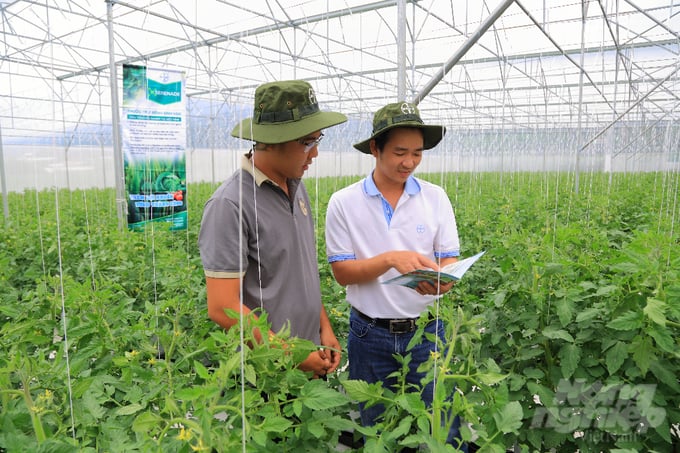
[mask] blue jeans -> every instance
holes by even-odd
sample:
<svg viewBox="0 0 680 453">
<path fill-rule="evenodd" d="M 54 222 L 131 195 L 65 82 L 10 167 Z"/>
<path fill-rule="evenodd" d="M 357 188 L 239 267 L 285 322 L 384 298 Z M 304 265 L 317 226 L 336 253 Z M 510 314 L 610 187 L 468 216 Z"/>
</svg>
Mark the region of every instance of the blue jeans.
<svg viewBox="0 0 680 453">
<path fill-rule="evenodd" d="M 349 378 L 355 380 L 362 380 L 369 383 L 382 382 L 384 388 L 391 388 L 397 384 L 397 378 L 387 376 L 401 369 L 401 365 L 393 356 L 394 354 L 403 355 L 411 354 L 411 360 L 409 364 L 409 371 L 406 377 L 407 384 L 413 384 L 422 389 L 422 398 L 428 408 L 432 404 L 434 385 L 432 381 L 422 388 L 421 381 L 425 374 L 416 370 L 420 364 L 429 360 L 431 352 L 435 351 L 435 344 L 424 338 L 420 344 L 407 351 L 407 347 L 416 331 L 397 334 L 390 333 L 389 329 L 377 326 L 358 315 L 354 309 L 350 313 L 349 335 L 347 345 L 349 361 Z M 372 426 L 377 422 L 384 410 L 384 406 L 376 405 L 366 408 L 364 404 L 359 404 L 361 421 L 364 426 Z M 425 332 L 436 334 L 445 346 L 445 329 L 442 321 L 437 322 L 433 321 L 426 325 Z M 458 446 L 460 419 L 456 416 L 446 442 Z"/>
</svg>

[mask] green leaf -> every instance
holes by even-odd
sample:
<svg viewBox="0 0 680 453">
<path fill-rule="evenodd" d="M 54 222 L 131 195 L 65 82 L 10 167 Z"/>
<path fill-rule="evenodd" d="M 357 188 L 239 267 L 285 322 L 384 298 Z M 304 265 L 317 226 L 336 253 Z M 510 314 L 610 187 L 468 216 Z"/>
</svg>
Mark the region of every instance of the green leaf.
<svg viewBox="0 0 680 453">
<path fill-rule="evenodd" d="M 580 323 L 586 321 L 593 319 L 597 317 L 601 314 L 602 310 L 603 309 L 597 308 L 590 308 L 585 310 L 584 310 L 577 315 L 576 318 L 576 322 Z"/>
<path fill-rule="evenodd" d="M 661 438 L 665 440 L 667 444 L 671 444 L 672 441 L 671 436 L 671 431 L 667 416 L 659 423 L 659 425 L 654 428 L 656 432 Z"/>
<path fill-rule="evenodd" d="M 298 399 L 296 399 L 293 403 L 293 410 L 294 414 L 298 417 L 300 417 L 302 413 L 303 407 L 302 401 L 301 401 Z"/>
<path fill-rule="evenodd" d="M 573 315 L 574 305 L 572 301 L 565 298 L 556 300 L 556 309 L 559 320 L 562 327 L 564 327 L 570 323 Z"/>
<path fill-rule="evenodd" d="M 175 395 L 166 395 L 164 399 L 165 406 L 163 410 L 163 413 L 170 414 L 176 414 L 179 412 L 179 408 L 177 405 L 177 400 L 175 399 Z"/>
<path fill-rule="evenodd" d="M 522 424 L 523 411 L 521 404 L 517 401 L 512 401 L 504 406 L 501 410 L 494 413 L 493 417 L 497 427 L 500 431 L 506 434 L 512 432 L 517 433 Z"/>
<path fill-rule="evenodd" d="M 475 376 L 480 382 L 486 385 L 491 386 L 496 384 L 502 381 L 509 376 L 506 374 L 490 372 L 482 372 L 484 373 L 479 373 Z"/>
<path fill-rule="evenodd" d="M 536 368 L 530 367 L 526 367 L 522 372 L 527 378 L 539 380 L 543 378 L 545 373 L 541 370 Z"/>
<path fill-rule="evenodd" d="M 637 335 L 631 344 L 631 348 L 633 351 L 633 358 L 636 364 L 641 371 L 643 376 L 646 374 L 654 357 L 654 350 L 651 339 L 648 337 L 643 338 Z"/>
<path fill-rule="evenodd" d="M 221 372 L 225 374 L 225 375 L 229 375 L 240 367 L 240 361 L 241 359 L 239 354 L 233 354 L 226 358 L 228 359 L 221 364 Z"/>
<path fill-rule="evenodd" d="M 340 406 L 348 402 L 347 397 L 343 394 L 334 389 L 328 387 L 325 381 L 318 379 L 314 380 L 310 380 L 301 390 L 301 398 L 304 405 L 309 408 L 315 410 L 327 409 Z"/>
<path fill-rule="evenodd" d="M 680 384 L 678 381 L 678 377 L 669 369 L 673 366 L 669 363 L 663 363 L 662 361 L 658 361 L 654 360 L 650 365 L 650 370 L 655 377 L 661 382 L 669 386 L 673 390 L 677 393 L 680 393 Z"/>
<path fill-rule="evenodd" d="M 545 266 L 543 272 L 543 277 L 547 276 L 559 274 L 564 272 L 564 270 L 565 266 L 563 264 L 559 263 L 545 263 Z"/>
<path fill-rule="evenodd" d="M 382 396 L 384 392 L 382 385 L 376 383 L 368 384 L 367 382 L 360 380 L 343 380 L 341 383 L 349 397 L 359 402 L 366 402 L 375 400 Z"/>
<path fill-rule="evenodd" d="M 610 322 L 607 326 L 612 329 L 626 331 L 639 329 L 642 325 L 642 320 L 640 314 L 632 311 L 627 311 L 622 315 Z"/>
<path fill-rule="evenodd" d="M 425 410 L 425 404 L 422 399 L 421 395 L 415 392 L 409 392 L 404 394 L 399 395 L 395 398 L 395 402 L 408 413 L 413 413 L 419 410 Z"/>
<path fill-rule="evenodd" d="M 612 270 L 616 272 L 623 273 L 627 273 L 632 274 L 637 273 L 640 271 L 640 267 L 633 263 L 628 262 L 624 263 L 620 263 L 612 266 Z"/>
<path fill-rule="evenodd" d="M 149 411 L 147 411 L 138 415 L 135 419 L 132 425 L 132 429 L 134 432 L 143 433 L 151 432 L 155 428 L 161 425 L 162 419 L 160 416 Z"/>
<path fill-rule="evenodd" d="M 253 441 L 257 444 L 264 447 L 266 445 L 267 441 L 267 434 L 265 431 L 261 430 L 253 430 L 251 434 Z"/>
<path fill-rule="evenodd" d="M 126 415 L 130 415 L 135 413 L 145 408 L 145 406 L 141 404 L 129 404 L 131 405 L 123 406 L 118 408 L 113 412 L 117 415 L 125 416 Z"/>
<path fill-rule="evenodd" d="M 305 427 L 314 437 L 318 439 L 322 437 L 325 433 L 325 429 L 324 425 L 322 421 L 317 419 L 313 419 L 305 423 Z"/>
<path fill-rule="evenodd" d="M 506 453 L 506 447 L 502 445 L 496 444 L 485 444 L 483 447 L 478 450 L 478 453 Z"/>
<path fill-rule="evenodd" d="M 620 290 L 619 286 L 613 285 L 607 285 L 603 286 L 597 288 L 596 296 L 608 296 Z"/>
<path fill-rule="evenodd" d="M 195 386 L 197 387 L 184 388 L 177 390 L 176 395 L 178 399 L 188 401 L 192 401 L 202 397 L 205 393 L 205 389 L 199 386 Z"/>
<path fill-rule="evenodd" d="M 422 432 L 427 433 L 431 432 L 431 421 L 429 417 L 430 416 L 421 415 L 416 419 L 416 423 L 418 427 L 418 429 Z"/>
<path fill-rule="evenodd" d="M 131 388 L 125 393 L 125 400 L 131 403 L 137 403 L 143 400 L 144 397 L 149 395 L 145 395 L 144 390 L 136 385 Z"/>
<path fill-rule="evenodd" d="M 671 335 L 670 331 L 664 328 L 657 324 L 653 324 L 646 329 L 646 333 L 654 339 L 657 346 L 662 350 L 672 355 L 678 355 L 678 349 L 675 343 L 674 339 Z"/>
<path fill-rule="evenodd" d="M 346 413 L 342 413 L 344 414 L 334 416 L 327 418 L 326 417 L 319 419 L 323 426 L 330 430 L 341 431 L 350 431 L 354 429 L 356 425 L 352 420 L 348 419 Z"/>
<path fill-rule="evenodd" d="M 544 349 L 537 344 L 534 344 L 523 348 L 520 350 L 518 359 L 522 361 L 526 360 L 530 360 L 536 357 L 543 356 L 545 352 Z"/>
<path fill-rule="evenodd" d="M 560 365 L 563 378 L 570 378 L 578 367 L 579 361 L 581 356 L 581 352 L 580 348 L 576 345 L 572 344 L 565 344 L 560 350 L 558 354 L 560 361 Z"/>
<path fill-rule="evenodd" d="M 628 348 L 626 344 L 618 340 L 607 352 L 605 357 L 605 361 L 608 371 L 610 375 L 614 375 L 619 369 L 624 362 L 628 356 Z"/>
<path fill-rule="evenodd" d="M 382 435 L 386 436 L 386 439 L 397 439 L 405 435 L 410 431 L 411 425 L 413 421 L 413 417 L 409 415 L 401 419 L 399 423 L 396 428 L 392 429 L 389 433 L 385 433 Z"/>
<path fill-rule="evenodd" d="M 573 343 L 574 339 L 566 330 L 560 329 L 556 329 L 551 326 L 547 326 L 542 332 L 543 335 L 550 339 L 561 339 Z"/>
<path fill-rule="evenodd" d="M 507 291 L 499 291 L 493 295 L 493 300 L 495 308 L 499 308 L 503 305 L 507 295 Z"/>
<path fill-rule="evenodd" d="M 256 386 L 257 380 L 257 373 L 255 372 L 255 368 L 250 364 L 246 364 L 244 368 L 244 375 L 248 383 L 254 386 Z"/>
<path fill-rule="evenodd" d="M 646 316 L 651 320 L 657 324 L 664 326 L 666 325 L 666 318 L 665 314 L 666 306 L 665 302 L 651 297 L 647 299 L 647 303 L 643 311 Z"/>
<path fill-rule="evenodd" d="M 208 371 L 204 365 L 200 362 L 196 361 L 194 361 L 194 368 L 198 376 L 207 381 L 210 377 L 210 375 Z"/>
<path fill-rule="evenodd" d="M 292 421 L 283 417 L 279 416 L 269 416 L 264 419 L 264 423 L 262 424 L 261 429 L 266 432 L 282 432 L 286 430 L 292 426 Z"/>
<path fill-rule="evenodd" d="M 85 393 L 83 396 L 83 401 L 84 405 L 91 414 L 97 419 L 101 419 L 105 415 L 106 411 L 99 403 L 93 393 Z"/>
</svg>

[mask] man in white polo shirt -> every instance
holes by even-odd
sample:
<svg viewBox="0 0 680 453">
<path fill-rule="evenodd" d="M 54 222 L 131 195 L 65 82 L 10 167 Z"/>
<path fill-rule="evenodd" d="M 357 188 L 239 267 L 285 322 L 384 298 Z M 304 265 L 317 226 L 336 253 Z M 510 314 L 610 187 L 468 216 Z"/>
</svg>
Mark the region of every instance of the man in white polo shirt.
<svg viewBox="0 0 680 453">
<path fill-rule="evenodd" d="M 373 133 L 370 138 L 354 145 L 358 150 L 375 157 L 375 167 L 368 177 L 333 194 L 328 205 L 326 223 L 326 237 L 327 255 L 336 280 L 347 287 L 346 297 L 352 308 L 350 316 L 350 331 L 347 343 L 350 379 L 381 383 L 387 388 L 397 383 L 393 375 L 401 370 L 401 364 L 392 356 L 412 353 L 407 382 L 418 387 L 425 374 L 416 370 L 435 349 L 435 343 L 424 338 L 420 344 L 409 350 L 407 346 L 415 333 L 417 319 L 426 312 L 436 297 L 450 290 L 454 283 L 437 285 L 432 282 L 420 282 L 416 289 L 381 283 L 391 278 L 417 269 L 428 268 L 435 270 L 457 260 L 459 255 L 459 241 L 453 209 L 445 191 L 440 187 L 413 176 L 422 158 L 423 151 L 437 145 L 445 134 L 445 127 L 424 124 L 415 105 L 403 102 L 386 105 L 374 114 Z M 384 409 L 380 404 L 367 408 L 360 404 L 361 423 L 369 426 L 375 424 Z M 444 341 L 444 325 L 432 319 L 424 331 L 435 333 Z M 430 406 L 433 398 L 433 384 L 429 383 L 422 391 L 423 400 Z M 456 420 L 448 440 L 457 445 L 458 425 Z"/>
<path fill-rule="evenodd" d="M 292 336 L 310 340 L 321 347 L 300 364 L 300 369 L 321 377 L 335 370 L 340 363 L 340 346 L 321 301 L 321 296 L 313 218 L 308 194 L 301 178 L 318 153 L 317 146 L 323 136 L 321 130 L 347 121 L 344 114 L 320 110 L 312 87 L 305 81 L 294 80 L 268 83 L 259 86 L 255 92 L 254 116 L 243 121 L 232 130 L 232 136 L 255 142 L 252 150 L 242 158 L 241 168 L 222 184 L 205 204 L 198 241 L 206 281 L 208 314 L 213 321 L 228 330 L 239 321 L 228 316 L 224 309 L 243 310 L 244 316 L 256 309 L 266 313 L 273 334 L 288 325 Z"/>
</svg>

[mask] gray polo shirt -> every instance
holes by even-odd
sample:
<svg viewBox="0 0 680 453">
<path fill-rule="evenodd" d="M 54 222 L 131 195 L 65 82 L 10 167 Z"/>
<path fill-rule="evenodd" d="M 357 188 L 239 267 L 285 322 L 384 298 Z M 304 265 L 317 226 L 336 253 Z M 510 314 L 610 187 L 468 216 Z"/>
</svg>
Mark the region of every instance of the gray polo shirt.
<svg viewBox="0 0 680 453">
<path fill-rule="evenodd" d="M 242 169 L 237 171 L 220 186 L 205 204 L 198 241 L 205 276 L 215 278 L 243 278 L 243 303 L 251 309 L 261 308 L 266 312 L 273 331 L 277 332 L 289 322 L 292 335 L 319 343 L 321 297 L 313 219 L 308 195 L 302 180 L 288 180 L 291 199 L 274 183 L 252 165 L 252 161 L 244 156 L 241 165 Z"/>
</svg>

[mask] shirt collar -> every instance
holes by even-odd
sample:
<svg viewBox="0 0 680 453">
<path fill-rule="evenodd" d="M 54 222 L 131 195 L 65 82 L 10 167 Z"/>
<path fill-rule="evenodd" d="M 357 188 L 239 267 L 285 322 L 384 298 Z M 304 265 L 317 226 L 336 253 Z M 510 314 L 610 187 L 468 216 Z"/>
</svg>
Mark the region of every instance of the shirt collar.
<svg viewBox="0 0 680 453">
<path fill-rule="evenodd" d="M 265 181 L 269 181 L 273 183 L 267 176 L 254 165 L 251 154 L 244 154 L 241 159 L 241 168 L 243 169 L 252 175 L 258 187 Z"/>
<path fill-rule="evenodd" d="M 244 154 L 241 159 L 241 168 L 251 174 L 253 177 L 257 186 L 260 187 L 266 181 L 277 187 L 279 186 L 254 165 L 252 155 L 250 154 Z M 289 190 L 291 197 L 295 194 L 302 179 L 288 179 Z"/>
<path fill-rule="evenodd" d="M 372 196 L 376 196 L 380 194 L 380 192 L 374 182 L 373 177 L 373 171 L 364 179 L 364 190 L 367 195 Z M 421 188 L 420 184 L 416 178 L 410 175 L 407 180 L 405 186 L 405 192 L 411 196 L 415 195 L 420 192 Z"/>
</svg>

